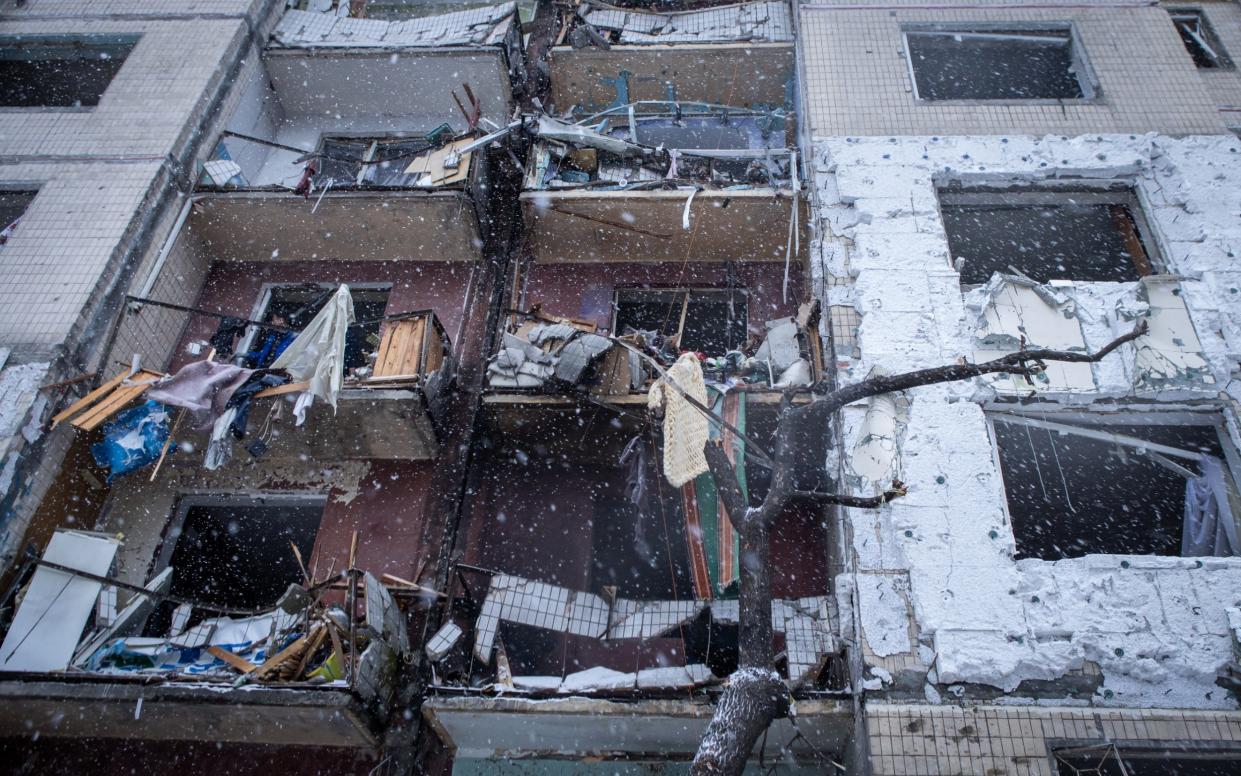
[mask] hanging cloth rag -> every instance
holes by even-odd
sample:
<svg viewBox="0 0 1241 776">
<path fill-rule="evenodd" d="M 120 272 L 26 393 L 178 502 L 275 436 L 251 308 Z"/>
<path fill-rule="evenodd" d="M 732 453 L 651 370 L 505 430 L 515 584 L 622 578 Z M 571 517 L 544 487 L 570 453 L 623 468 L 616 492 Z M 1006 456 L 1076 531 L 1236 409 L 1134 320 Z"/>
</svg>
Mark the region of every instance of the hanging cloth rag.
<svg viewBox="0 0 1241 776">
<path fill-rule="evenodd" d="M 1204 455 L 1200 461 L 1201 476 L 1187 480 L 1182 545 L 1182 557 L 1208 556 L 1225 557 L 1237 555 L 1241 547 L 1238 540 L 1236 523 L 1230 505 L 1223 466 L 1217 458 Z"/>
<path fill-rule="evenodd" d="M 152 387 L 147 393 L 147 398 L 166 405 L 184 408 L 189 411 L 191 419 L 196 427 L 201 430 L 211 427 L 224 411 L 234 391 L 247 381 L 253 371 L 226 363 L 203 360 L 184 365 L 176 374 Z"/>
<path fill-rule="evenodd" d="M 347 285 L 341 285 L 332 298 L 306 326 L 271 365 L 272 370 L 286 370 L 295 381 L 305 381 L 310 383 L 305 393 L 300 394 L 294 407 L 297 425 L 303 425 L 306 410 L 316 397 L 328 402 L 335 410 L 338 395 L 343 383 L 346 336 L 349 325 L 355 321 L 354 307 Z"/>
<path fill-rule="evenodd" d="M 682 392 L 705 406 L 707 402 L 706 388 L 700 362 L 694 353 L 683 353 L 665 375 L 653 383 L 648 394 L 648 406 L 652 409 L 664 408 L 663 433 L 664 474 L 673 487 L 681 487 L 709 469 L 703 450 L 709 436 L 708 420 L 702 412 L 688 402 Z M 670 379 L 680 390 L 669 384 Z"/>
<path fill-rule="evenodd" d="M 287 374 L 260 370 L 252 374 L 248 380 L 233 393 L 227 404 L 227 408 L 236 408 L 236 413 L 229 427 L 231 432 L 235 438 L 240 439 L 245 438 L 249 412 L 254 398 L 262 390 L 287 384 L 290 380 Z"/>
<path fill-rule="evenodd" d="M 217 358 L 226 359 L 233 355 L 235 342 L 239 336 L 243 336 L 247 327 L 246 320 L 233 317 L 225 317 L 220 320 L 218 328 L 209 341 L 209 345 L 216 350 Z"/>
<path fill-rule="evenodd" d="M 687 523 L 686 535 L 696 598 L 730 598 L 738 595 L 740 543 L 726 508 L 718 496 L 714 480 L 708 471 L 681 487 L 681 502 Z M 717 422 L 710 421 L 710 439 L 721 440 L 727 456 L 735 471 L 744 496 L 748 497 L 745 469 L 745 444 L 743 440 Z M 745 431 L 745 394 L 734 390 L 723 394 L 711 389 L 712 411 L 737 429 Z"/>
</svg>

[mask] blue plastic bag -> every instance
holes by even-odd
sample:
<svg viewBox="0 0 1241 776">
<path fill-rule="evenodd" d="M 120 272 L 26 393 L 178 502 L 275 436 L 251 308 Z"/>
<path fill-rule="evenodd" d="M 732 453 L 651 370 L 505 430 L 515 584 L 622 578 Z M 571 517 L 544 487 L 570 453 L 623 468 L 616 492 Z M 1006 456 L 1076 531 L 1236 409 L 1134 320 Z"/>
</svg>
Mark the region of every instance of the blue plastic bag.
<svg viewBox="0 0 1241 776">
<path fill-rule="evenodd" d="M 158 459 L 170 434 L 168 409 L 155 401 L 148 401 L 143 404 L 123 411 L 103 426 L 103 440 L 92 446 L 91 450 L 97 465 L 109 469 L 108 483 L 113 482 L 118 477 L 150 464 Z"/>
</svg>

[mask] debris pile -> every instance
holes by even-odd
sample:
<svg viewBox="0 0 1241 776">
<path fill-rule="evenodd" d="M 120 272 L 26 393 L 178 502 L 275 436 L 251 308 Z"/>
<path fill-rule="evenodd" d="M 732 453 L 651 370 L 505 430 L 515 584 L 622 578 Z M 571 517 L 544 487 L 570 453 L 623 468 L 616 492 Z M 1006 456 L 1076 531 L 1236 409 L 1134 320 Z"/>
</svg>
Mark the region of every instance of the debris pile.
<svg viewBox="0 0 1241 776">
<path fill-rule="evenodd" d="M 785 117 L 781 110 L 767 113 L 693 103 L 661 103 L 623 106 L 572 124 L 546 116 L 539 116 L 536 132 L 539 139 L 532 148 L 525 186 L 528 190 L 576 188 L 642 190 L 689 184 L 723 189 L 786 188 L 796 176 L 792 154 L 783 148 Z M 637 107 L 643 108 L 643 115 L 635 113 Z"/>
<path fill-rule="evenodd" d="M 142 588 L 106 576 L 122 543 L 116 537 L 64 529 L 55 534 L 43 556 L 27 565 L 34 566 L 0 651 L 0 670 L 157 675 L 169 680 L 188 679 L 230 683 L 235 686 L 252 683 L 290 683 L 349 686 L 368 699 L 383 700 L 390 693 L 397 659 L 412 652 L 404 618 L 395 596 L 422 598 L 437 595 L 413 583 L 386 574 L 387 586 L 370 573 L 353 567 L 318 580 L 307 575 L 304 584 L 291 584 L 270 610 L 242 611 L 170 596 L 175 569 L 167 567 Z M 127 605 L 117 609 L 117 590 L 129 593 Z M 147 635 L 164 623 L 165 635 Z"/>
<path fill-rule="evenodd" d="M 570 32 L 570 41 L 574 46 L 619 44 L 632 45 L 686 43 L 753 42 L 791 42 L 794 36 L 789 6 L 781 2 L 748 2 L 714 8 L 670 13 L 656 13 L 592 2 L 578 7 L 576 29 Z M 587 35 L 581 27 L 589 27 L 596 35 Z"/>
<path fill-rule="evenodd" d="M 516 3 L 509 2 L 444 14 L 393 21 L 353 18 L 322 12 L 291 10 L 286 12 L 272 34 L 272 44 L 290 48 L 317 47 L 416 47 L 494 45 L 501 44 L 516 24 Z"/>
<path fill-rule="evenodd" d="M 424 647 L 440 682 L 468 682 L 477 687 L 502 691 L 513 689 L 575 694 L 599 691 L 696 687 L 720 681 L 707 665 L 690 663 L 622 672 L 599 666 L 561 676 L 518 676 L 511 671 L 500 631 L 504 622 L 605 642 L 618 642 L 684 636 L 691 623 L 704 616 L 716 624 L 735 625 L 739 622 L 739 603 L 735 600 L 634 600 L 585 592 L 495 572 L 491 577 L 485 598 L 473 624 L 473 646 L 467 650 L 465 630 L 469 622 L 460 615 L 446 622 Z M 789 681 L 795 683 L 814 681 L 838 646 L 832 634 L 827 596 L 773 601 L 773 627 L 785 637 Z"/>
<path fill-rule="evenodd" d="M 488 364 L 489 386 L 501 389 L 583 389 L 598 397 L 644 391 L 687 351 L 679 345 L 684 333 L 684 320 L 673 333 L 627 329 L 618 336 L 601 329 L 591 322 L 549 315 L 537 306 L 526 312 L 511 311 L 499 353 Z M 751 340 L 740 349 L 719 353 L 696 353 L 706 384 L 725 392 L 733 388 L 754 389 L 798 387 L 811 384 L 822 363 L 817 336 L 810 336 L 817 326 L 818 304 L 803 305 L 799 315 L 766 322 L 763 340 Z"/>
</svg>

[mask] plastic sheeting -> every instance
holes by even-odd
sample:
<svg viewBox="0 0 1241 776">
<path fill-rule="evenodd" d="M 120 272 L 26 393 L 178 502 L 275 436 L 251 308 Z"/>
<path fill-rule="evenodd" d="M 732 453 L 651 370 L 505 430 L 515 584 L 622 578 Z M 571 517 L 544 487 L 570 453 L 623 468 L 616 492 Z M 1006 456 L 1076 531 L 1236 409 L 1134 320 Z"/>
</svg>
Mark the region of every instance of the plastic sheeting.
<svg viewBox="0 0 1241 776">
<path fill-rule="evenodd" d="M 123 411 L 104 426 L 102 441 L 92 445 L 91 450 L 97 465 L 109 469 L 108 483 L 113 482 L 116 478 L 155 462 L 159 457 L 170 434 L 168 410 L 156 401 L 148 401 Z"/>
</svg>

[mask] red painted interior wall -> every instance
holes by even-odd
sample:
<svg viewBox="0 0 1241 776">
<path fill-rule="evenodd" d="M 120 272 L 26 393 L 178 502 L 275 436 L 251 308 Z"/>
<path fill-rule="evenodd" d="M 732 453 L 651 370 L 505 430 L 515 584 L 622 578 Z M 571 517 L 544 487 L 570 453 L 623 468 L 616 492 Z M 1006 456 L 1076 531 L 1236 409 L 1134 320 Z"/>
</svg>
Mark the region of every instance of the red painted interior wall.
<svg viewBox="0 0 1241 776">
<path fill-rule="evenodd" d="M 526 278 L 524 308 L 541 303 L 546 313 L 591 321 L 600 327 L 611 329 L 613 293 L 617 288 L 682 288 L 687 287 L 726 288 L 728 279 L 727 266 L 722 263 L 688 262 L 680 266 L 657 263 L 626 262 L 622 263 L 585 263 L 531 264 Z M 735 285 L 749 291 L 748 315 L 751 332 L 761 335 L 766 321 L 795 314 L 802 297 L 802 271 L 797 265 L 791 267 L 787 305 L 783 300 L 783 265 L 776 263 L 735 263 Z"/>
</svg>

